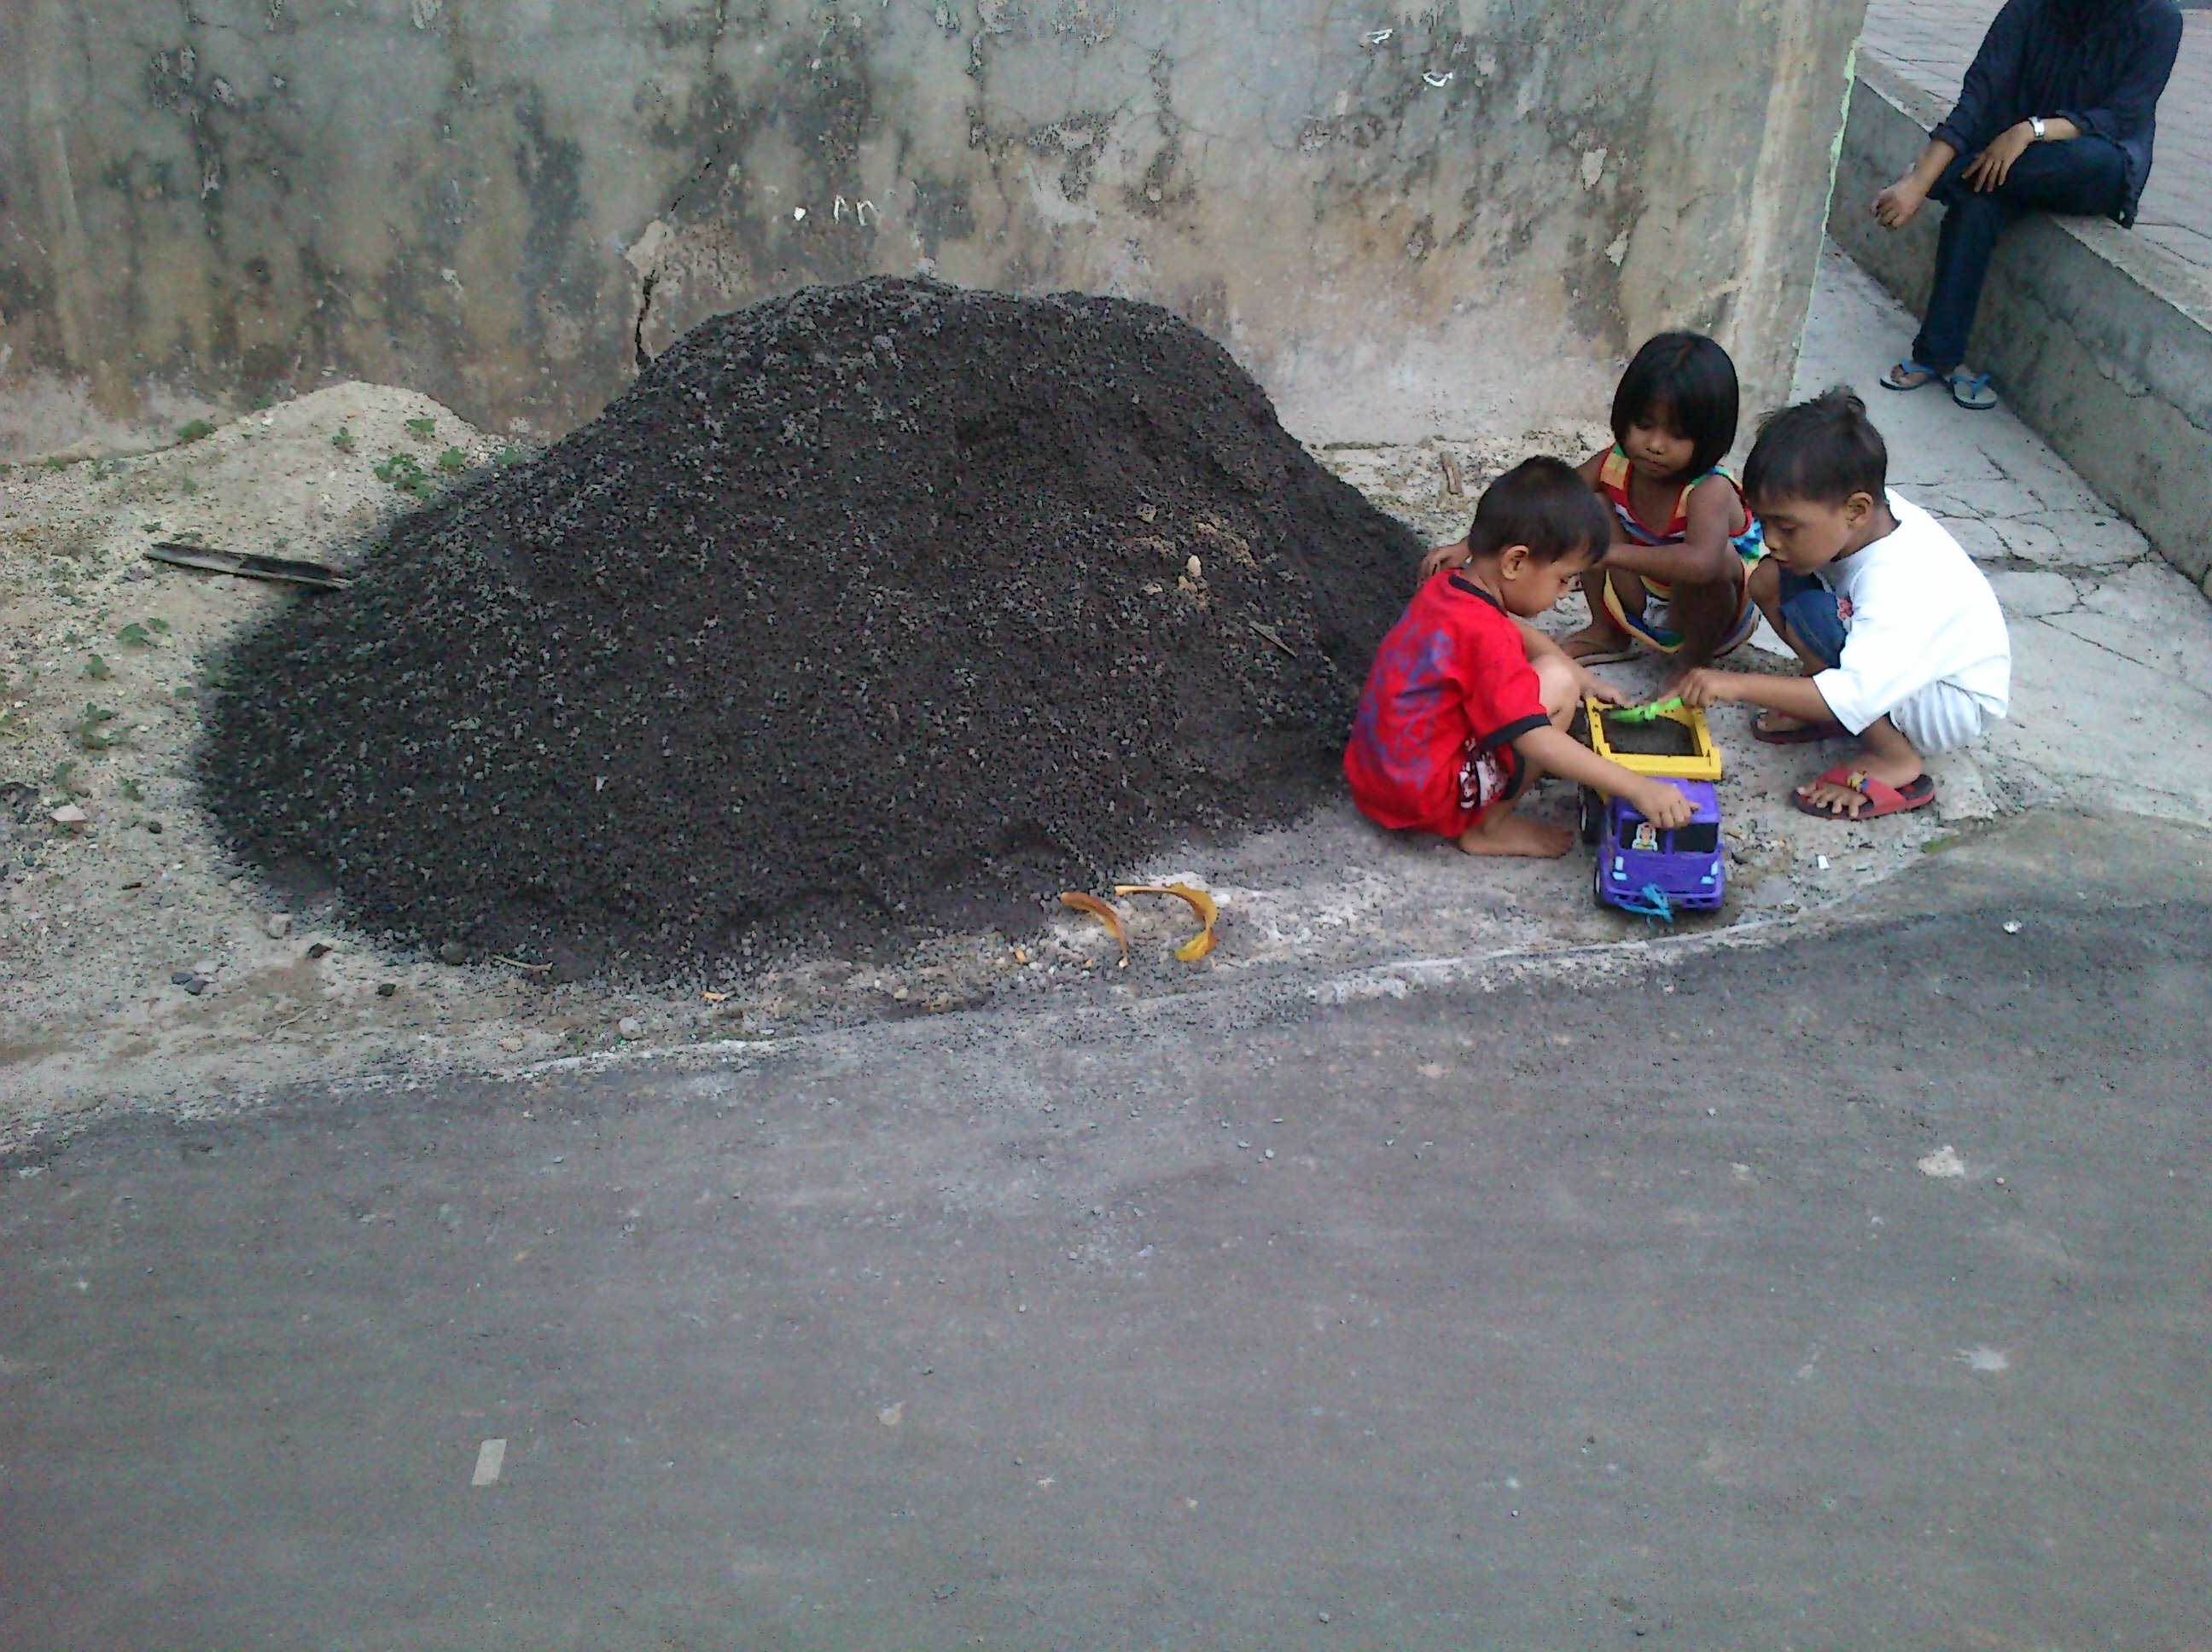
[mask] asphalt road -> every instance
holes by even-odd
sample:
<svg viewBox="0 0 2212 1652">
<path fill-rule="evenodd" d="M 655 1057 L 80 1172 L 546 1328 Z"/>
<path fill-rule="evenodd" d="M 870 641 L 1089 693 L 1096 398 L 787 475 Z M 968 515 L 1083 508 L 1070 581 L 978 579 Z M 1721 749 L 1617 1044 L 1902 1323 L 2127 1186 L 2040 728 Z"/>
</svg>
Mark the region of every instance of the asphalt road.
<svg viewBox="0 0 2212 1652">
<path fill-rule="evenodd" d="M 2212 1639 L 2212 1299 L 2206 1072 L 2212 1067 L 2212 851 L 2203 836 L 2131 823 L 2039 819 L 1940 855 L 1835 925 L 1764 946 L 1679 945 L 1327 1007 L 1237 996 L 1082 1014 L 954 1017 L 805 1042 L 737 1068 L 643 1066 L 521 1083 L 294 1097 L 246 1118 L 118 1121 L 9 1165 L 0 1194 L 0 1643 L 9 1647 L 1041 1645 L 2201 1646 Z"/>
</svg>

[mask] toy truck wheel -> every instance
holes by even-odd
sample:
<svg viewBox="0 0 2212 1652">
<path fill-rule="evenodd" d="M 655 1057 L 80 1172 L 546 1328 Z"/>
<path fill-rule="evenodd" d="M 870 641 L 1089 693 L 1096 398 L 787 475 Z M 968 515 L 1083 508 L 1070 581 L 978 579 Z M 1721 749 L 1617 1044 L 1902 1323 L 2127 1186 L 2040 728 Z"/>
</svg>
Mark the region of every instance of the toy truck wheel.
<svg viewBox="0 0 2212 1652">
<path fill-rule="evenodd" d="M 1599 906 L 1603 907 L 1609 904 L 1606 899 L 1604 860 L 1601 855 L 1595 860 L 1593 869 L 1592 890 L 1593 898 Z"/>
<path fill-rule="evenodd" d="M 1584 787 L 1579 790 L 1579 827 L 1582 841 L 1586 844 L 1595 844 L 1601 836 L 1604 817 L 1605 803 L 1601 796 L 1591 787 Z"/>
</svg>

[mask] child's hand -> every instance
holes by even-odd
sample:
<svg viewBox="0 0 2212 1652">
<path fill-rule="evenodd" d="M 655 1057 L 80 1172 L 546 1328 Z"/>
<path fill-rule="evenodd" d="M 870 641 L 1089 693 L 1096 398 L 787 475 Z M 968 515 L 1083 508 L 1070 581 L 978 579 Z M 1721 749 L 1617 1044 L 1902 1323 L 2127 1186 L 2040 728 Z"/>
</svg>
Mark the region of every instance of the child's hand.
<svg viewBox="0 0 2212 1652">
<path fill-rule="evenodd" d="M 1644 779 L 1628 795 L 1628 801 L 1644 818 L 1662 829 L 1671 829 L 1689 824 L 1694 811 L 1688 798 L 1675 787 L 1661 780 Z"/>
<path fill-rule="evenodd" d="M 1464 538 L 1458 541 L 1434 547 L 1425 555 L 1419 568 L 1419 577 L 1424 583 L 1443 569 L 1463 568 L 1472 558 L 1468 541 Z"/>
<path fill-rule="evenodd" d="M 1733 699 L 1731 678 L 1734 673 L 1707 667 L 1692 670 L 1686 674 L 1674 685 L 1673 691 L 1688 708 L 1703 708 Z"/>
<path fill-rule="evenodd" d="M 1596 700 L 1601 705 L 1619 707 L 1629 703 L 1629 696 L 1577 664 L 1575 667 L 1575 679 L 1578 691 L 1584 695 Z"/>
</svg>

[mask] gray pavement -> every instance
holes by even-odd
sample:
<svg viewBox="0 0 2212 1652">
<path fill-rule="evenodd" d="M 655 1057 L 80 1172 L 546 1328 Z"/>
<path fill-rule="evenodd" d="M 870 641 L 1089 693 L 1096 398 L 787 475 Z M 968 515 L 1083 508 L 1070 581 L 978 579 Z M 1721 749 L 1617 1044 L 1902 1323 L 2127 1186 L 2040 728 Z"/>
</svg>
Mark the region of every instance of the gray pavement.
<svg viewBox="0 0 2212 1652">
<path fill-rule="evenodd" d="M 2160 110 L 2153 173 L 2140 207 L 2136 232 L 2187 264 L 2202 278 L 2212 278 L 2212 9 L 2186 9 L 2182 51 Z M 1860 48 L 1918 87 L 1945 100 L 1952 100 L 1990 22 L 2002 8 L 2002 0 L 1870 0 Z"/>
<path fill-rule="evenodd" d="M 2212 841 L 2195 829 L 2047 812 L 1952 840 L 1836 922 L 1766 949 L 1695 938 L 1514 966 L 1454 987 L 1321 1009 L 1231 988 L 1170 1003 L 949 1017 L 805 1040 L 743 1065 L 293 1097 L 244 1117 L 117 1121 L 9 1167 L 0 1190 L 0 1646 L 1864 1645 L 2202 1644 L 2212 1613 L 2205 1067 L 2212 1059 Z"/>
</svg>

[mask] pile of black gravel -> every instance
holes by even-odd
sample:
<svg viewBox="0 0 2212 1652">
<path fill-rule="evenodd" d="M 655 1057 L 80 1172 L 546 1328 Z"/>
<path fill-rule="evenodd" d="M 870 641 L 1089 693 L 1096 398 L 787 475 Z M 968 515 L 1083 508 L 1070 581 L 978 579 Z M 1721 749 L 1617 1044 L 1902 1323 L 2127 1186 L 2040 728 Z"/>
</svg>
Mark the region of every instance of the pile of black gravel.
<svg viewBox="0 0 2212 1652">
<path fill-rule="evenodd" d="M 1410 592 L 1419 544 L 1282 432 L 1263 393 L 1218 346 L 1158 307 L 1075 295 L 1036 301 L 881 278 L 769 301 L 696 327 L 600 416 L 542 455 L 398 523 L 345 592 L 303 598 L 237 648 L 201 766 L 208 804 L 246 858 L 334 884 L 356 921 L 447 951 L 544 957 L 650 975 L 747 962 L 794 942 L 863 956 L 926 929 L 1036 920 L 1039 899 L 1105 880 L 1178 838 L 1287 823 L 1330 789 L 1370 653 Z"/>
</svg>

